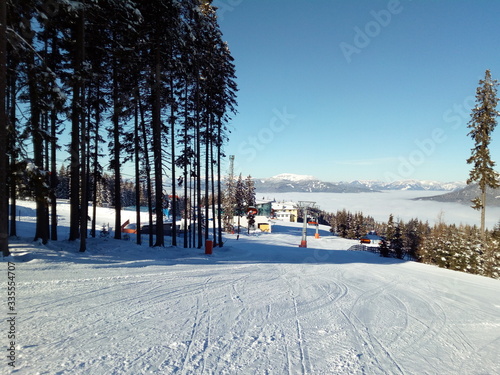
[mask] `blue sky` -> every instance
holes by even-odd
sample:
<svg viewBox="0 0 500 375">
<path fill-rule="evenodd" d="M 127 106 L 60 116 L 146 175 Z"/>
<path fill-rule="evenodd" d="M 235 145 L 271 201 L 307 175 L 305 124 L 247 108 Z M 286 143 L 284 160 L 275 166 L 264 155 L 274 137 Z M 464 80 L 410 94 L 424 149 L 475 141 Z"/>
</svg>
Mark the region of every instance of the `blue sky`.
<svg viewBox="0 0 500 375">
<path fill-rule="evenodd" d="M 357 1 L 323 0 L 214 0 L 213 4 L 219 7 L 219 25 L 235 59 L 238 87 L 238 111 L 229 125 L 232 132 L 225 150 L 227 155 L 235 155 L 236 172 L 255 177 L 268 177 L 284 172 L 313 175 L 326 181 L 422 179 L 444 181 L 465 181 L 471 168 L 466 162 L 474 143 L 467 135 L 467 127 L 478 81 L 483 78 L 486 68 L 491 70 L 493 78 L 500 79 L 500 1 L 466 0 L 421 1 L 413 0 Z M 491 146 L 492 158 L 500 163 L 500 129 L 496 129 Z"/>
</svg>

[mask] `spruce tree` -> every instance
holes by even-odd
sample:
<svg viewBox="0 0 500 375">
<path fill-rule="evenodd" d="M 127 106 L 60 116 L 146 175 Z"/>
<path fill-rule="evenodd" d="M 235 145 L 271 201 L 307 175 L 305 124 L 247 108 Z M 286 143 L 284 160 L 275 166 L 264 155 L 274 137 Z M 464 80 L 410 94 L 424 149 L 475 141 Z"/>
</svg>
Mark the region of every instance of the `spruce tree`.
<svg viewBox="0 0 500 375">
<path fill-rule="evenodd" d="M 224 215 L 224 228 L 226 232 L 233 232 L 233 220 L 235 213 L 236 200 L 235 198 L 236 184 L 234 176 L 231 172 L 226 178 L 224 195 L 223 194 L 222 208 Z"/>
<path fill-rule="evenodd" d="M 384 257 L 388 257 L 389 255 L 389 248 L 385 239 L 382 239 L 379 245 L 380 256 Z"/>
<path fill-rule="evenodd" d="M 404 255 L 404 251 L 403 244 L 401 229 L 401 224 L 402 223 L 398 222 L 394 230 L 393 236 L 390 239 L 390 247 L 392 251 L 394 251 L 395 254 L 397 258 L 402 259 Z"/>
<path fill-rule="evenodd" d="M 473 208 L 481 211 L 481 224 L 480 229 L 483 243 L 485 239 L 485 219 L 486 191 L 487 187 L 494 188 L 500 187 L 499 178 L 499 174 L 494 170 L 495 162 L 491 160 L 489 146 L 491 139 L 491 134 L 495 128 L 497 123 L 496 117 L 500 114 L 496 109 L 498 100 L 497 95 L 497 88 L 498 84 L 496 80 L 492 79 L 490 71 L 486 70 L 485 76 L 484 80 L 479 80 L 479 86 L 476 91 L 476 105 L 473 109 L 471 115 L 471 119 L 468 124 L 468 128 L 471 129 L 468 135 L 474 140 L 474 146 L 471 157 L 466 161 L 473 166 L 466 184 L 478 183 L 481 195 L 473 200 Z"/>
<path fill-rule="evenodd" d="M 387 224 L 386 235 L 387 240 L 390 241 L 394 237 L 395 229 L 394 219 L 393 214 L 390 214 Z"/>
<path fill-rule="evenodd" d="M 248 233 L 250 233 L 250 227 L 253 227 L 255 223 L 255 214 L 249 208 L 251 207 L 255 207 L 256 203 L 255 192 L 255 185 L 253 180 L 251 176 L 249 175 L 246 180 L 245 183 L 245 190 L 247 210 Z"/>
<path fill-rule="evenodd" d="M 240 219 L 243 215 L 245 211 L 246 197 L 245 185 L 243 181 L 241 173 L 240 174 L 236 183 L 235 196 L 235 208 L 236 214 L 238 217 L 238 227 L 237 232 L 239 236 L 240 233 Z"/>
<path fill-rule="evenodd" d="M 412 219 L 404 226 L 403 237 L 403 242 L 407 252 L 408 257 L 412 260 L 417 259 L 417 253 L 423 238 L 425 230 L 425 225 L 416 219 Z"/>
<path fill-rule="evenodd" d="M 115 225 L 118 237 L 120 202 L 126 192 L 121 190 L 120 164 L 127 162 L 126 149 L 127 131 L 134 121 L 133 143 L 128 154 L 143 162 L 143 168 L 136 162 L 136 185 L 140 174 L 146 175 L 147 185 L 142 190 L 155 199 L 158 215 L 156 246 L 163 246 L 163 229 L 161 211 L 163 203 L 165 174 L 170 172 L 174 201 L 176 197 L 177 168 L 185 169 L 178 186 L 184 184 L 186 217 L 189 205 L 197 208 L 197 236 L 201 238 L 201 198 L 202 154 L 205 153 L 205 185 L 215 191 L 215 165 L 218 178 L 218 201 L 221 197 L 220 166 L 224 154 L 221 148 L 227 140 L 229 113 L 234 112 L 236 88 L 233 59 L 218 27 L 215 7 L 203 0 L 154 0 L 147 2 L 108 0 L 94 2 L 86 0 L 41 2 L 33 0 L 16 1 L 3 1 L 0 28 L 2 59 L 0 65 L 3 104 L 2 115 L 9 114 L 8 118 L 0 118 L 0 125 L 7 133 L 0 146 L 0 173 L 9 184 L 12 199 L 20 191 L 37 199 L 37 236 L 45 242 L 48 238 L 47 192 L 41 188 L 50 186 L 51 202 L 55 204 L 55 194 L 69 196 L 71 205 L 70 222 L 70 240 L 81 239 L 81 251 L 85 250 L 87 215 L 87 192 L 94 202 L 115 198 L 118 213 Z M 69 175 L 57 175 L 55 162 L 59 130 L 71 133 Z M 109 148 L 101 151 L 110 155 L 116 181 L 100 180 L 101 168 L 100 131 L 111 128 Z M 32 139 L 34 147 L 22 155 L 21 136 Z M 187 204 L 187 182 L 195 179 L 194 198 Z M 64 112 L 70 120 L 66 129 L 57 129 Z M 28 165 L 36 167 L 31 174 L 15 172 Z M 148 199 L 151 226 L 153 203 Z M 105 195 L 99 193 L 98 184 L 106 187 Z M 56 209 L 52 205 L 52 217 L 56 219 Z M 217 241 L 222 244 L 220 228 Z M 21 183 L 32 190 L 20 189 Z M 150 179 L 154 172 L 154 190 Z M 16 108 L 23 113 L 16 117 Z M 51 179 L 45 172 L 51 169 Z M 150 163 L 148 150 L 153 157 Z"/>
</svg>

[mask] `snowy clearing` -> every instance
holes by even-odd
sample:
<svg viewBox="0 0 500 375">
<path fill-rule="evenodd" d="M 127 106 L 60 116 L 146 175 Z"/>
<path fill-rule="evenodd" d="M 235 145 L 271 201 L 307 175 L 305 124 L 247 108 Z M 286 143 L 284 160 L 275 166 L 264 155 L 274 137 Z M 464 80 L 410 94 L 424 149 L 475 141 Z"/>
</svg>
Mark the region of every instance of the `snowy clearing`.
<svg viewBox="0 0 500 375">
<path fill-rule="evenodd" d="M 43 246 L 30 242 L 32 226 L 26 219 L 19 227 L 23 237 L 12 241 L 12 256 L 3 260 L 5 273 L 7 261 L 14 262 L 17 286 L 16 349 L 15 374 L 364 374 L 500 374 L 500 281 L 411 262 L 382 258 L 373 253 L 348 251 L 356 242 L 331 236 L 323 226 L 320 239 L 313 238 L 314 230 L 309 228 L 308 248 L 300 248 L 301 224 L 277 223 L 270 234 L 228 235 L 224 248 L 214 248 L 213 255 L 205 255 L 203 249 L 157 248 L 140 247 L 129 241 L 89 239 L 87 253 L 78 253 L 78 244 L 62 240 Z M 0 367 L 3 373 L 10 372 L 4 355 Z M 5 332 L 1 339 L 4 350 L 8 341 Z M 100 210 L 101 219 L 105 220 L 106 211 Z"/>
</svg>

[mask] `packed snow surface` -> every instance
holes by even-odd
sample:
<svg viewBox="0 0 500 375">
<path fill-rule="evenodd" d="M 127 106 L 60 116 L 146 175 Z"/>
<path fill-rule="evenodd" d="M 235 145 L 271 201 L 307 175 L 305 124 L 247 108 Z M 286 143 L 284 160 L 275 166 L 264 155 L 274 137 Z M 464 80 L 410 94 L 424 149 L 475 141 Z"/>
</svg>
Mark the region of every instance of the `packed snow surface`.
<svg viewBox="0 0 500 375">
<path fill-rule="evenodd" d="M 32 218 L 26 217 L 19 225 L 20 239 L 11 240 L 13 255 L 5 260 L 16 264 L 17 300 L 16 374 L 103 374 L 481 374 L 500 374 L 500 281 L 451 271 L 413 262 L 382 258 L 374 253 L 348 250 L 358 242 L 332 237 L 324 226 L 320 228 L 321 239 L 314 238 L 314 228 L 308 228 L 307 248 L 300 248 L 301 224 L 275 222 L 272 233 L 257 233 L 225 236 L 224 248 L 214 248 L 213 255 L 205 255 L 204 249 L 184 249 L 180 247 L 152 248 L 129 241 L 97 238 L 88 240 L 88 252 L 78 253 L 78 244 L 62 240 L 43 246 L 29 241 L 33 230 Z M 1 373 L 8 373 L 7 359 L 2 355 Z M 100 210 L 100 220 L 112 222 L 112 217 L 106 218 L 108 211 Z M 61 207 L 61 225 L 67 225 L 66 210 Z M 5 348 L 7 340 L 5 333 L 1 339 Z M 61 226 L 61 234 L 68 228 Z"/>
</svg>

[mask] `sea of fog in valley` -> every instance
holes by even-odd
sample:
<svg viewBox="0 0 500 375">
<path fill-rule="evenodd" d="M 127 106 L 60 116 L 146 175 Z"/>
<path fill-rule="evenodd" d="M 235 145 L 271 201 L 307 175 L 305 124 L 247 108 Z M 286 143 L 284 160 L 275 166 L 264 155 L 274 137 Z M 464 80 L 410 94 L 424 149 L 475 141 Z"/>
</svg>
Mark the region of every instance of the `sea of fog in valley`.
<svg viewBox="0 0 500 375">
<path fill-rule="evenodd" d="M 352 212 L 361 212 L 366 215 L 372 216 L 376 221 L 387 221 L 389 215 L 393 214 L 394 218 L 406 221 L 415 218 L 434 224 L 440 216 L 443 221 L 449 224 L 459 224 L 480 225 L 480 213 L 465 205 L 459 203 L 441 202 L 426 200 L 414 200 L 417 198 L 434 196 L 447 193 L 436 191 L 399 191 L 387 191 L 368 193 L 314 193 L 300 192 L 278 193 L 256 193 L 257 200 L 266 199 L 280 201 L 314 201 L 323 210 L 329 212 L 345 209 Z M 500 207 L 486 207 L 486 224 L 488 228 L 492 228 L 500 221 Z"/>
</svg>

